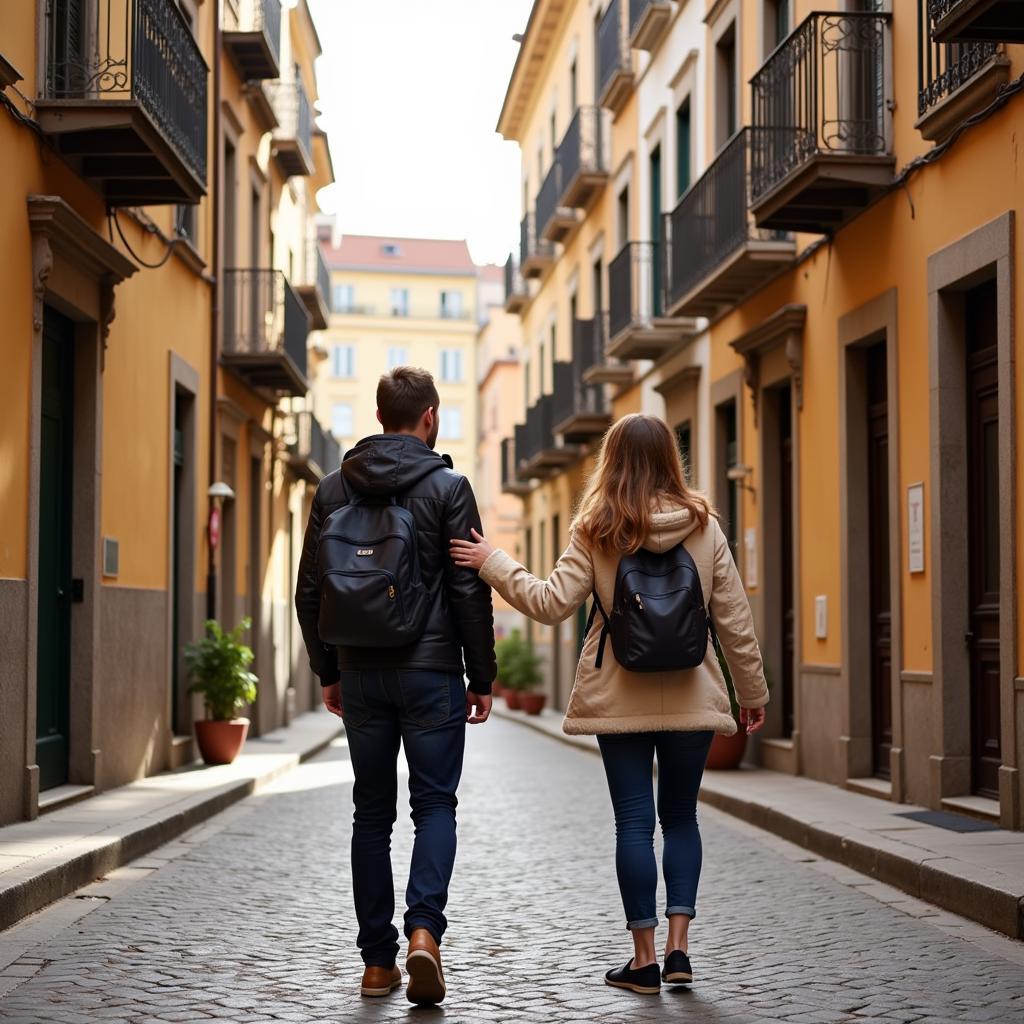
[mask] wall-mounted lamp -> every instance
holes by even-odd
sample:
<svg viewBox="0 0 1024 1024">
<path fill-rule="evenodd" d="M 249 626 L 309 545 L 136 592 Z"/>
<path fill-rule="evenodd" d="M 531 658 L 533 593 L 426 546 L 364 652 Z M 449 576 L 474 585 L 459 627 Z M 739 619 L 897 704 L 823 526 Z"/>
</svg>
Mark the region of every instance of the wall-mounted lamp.
<svg viewBox="0 0 1024 1024">
<path fill-rule="evenodd" d="M 726 472 L 727 480 L 736 483 L 739 489 L 746 490 L 750 492 L 752 496 L 756 496 L 756 489 L 746 481 L 753 473 L 753 468 L 746 465 L 737 465 L 728 468 Z"/>
<path fill-rule="evenodd" d="M 218 481 L 211 485 L 208 491 L 208 497 L 212 499 L 231 500 L 235 499 L 235 494 L 232 488 L 224 482 Z"/>
</svg>

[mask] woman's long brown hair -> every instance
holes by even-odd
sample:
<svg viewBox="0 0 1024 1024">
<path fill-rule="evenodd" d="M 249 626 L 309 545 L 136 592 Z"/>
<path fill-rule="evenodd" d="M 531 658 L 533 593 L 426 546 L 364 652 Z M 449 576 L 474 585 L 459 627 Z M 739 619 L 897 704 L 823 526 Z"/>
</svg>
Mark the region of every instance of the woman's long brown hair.
<svg viewBox="0 0 1024 1024">
<path fill-rule="evenodd" d="M 577 512 L 574 527 L 580 539 L 589 546 L 606 553 L 635 553 L 650 533 L 652 515 L 658 504 L 686 508 L 703 528 L 714 513 L 707 499 L 687 486 L 681 457 L 674 435 L 660 418 L 641 414 L 630 414 L 615 422 L 607 432 Z"/>
</svg>

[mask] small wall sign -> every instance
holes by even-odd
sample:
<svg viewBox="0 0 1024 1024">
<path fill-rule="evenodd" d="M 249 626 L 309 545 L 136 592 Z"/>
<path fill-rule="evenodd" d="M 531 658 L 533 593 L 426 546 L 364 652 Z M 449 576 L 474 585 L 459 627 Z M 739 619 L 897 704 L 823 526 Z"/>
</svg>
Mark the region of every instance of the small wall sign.
<svg viewBox="0 0 1024 1024">
<path fill-rule="evenodd" d="M 912 574 L 925 572 L 924 531 L 924 485 L 922 481 L 908 486 L 907 495 L 907 534 L 908 572 Z"/>
<path fill-rule="evenodd" d="M 744 556 L 745 584 L 748 589 L 756 588 L 758 584 L 756 528 L 747 528 L 744 533 Z"/>
</svg>

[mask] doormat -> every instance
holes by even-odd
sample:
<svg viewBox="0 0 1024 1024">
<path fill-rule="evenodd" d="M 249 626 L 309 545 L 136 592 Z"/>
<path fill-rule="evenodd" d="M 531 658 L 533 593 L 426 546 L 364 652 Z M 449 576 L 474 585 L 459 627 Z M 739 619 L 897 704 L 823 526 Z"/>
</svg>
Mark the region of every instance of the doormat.
<svg viewBox="0 0 1024 1024">
<path fill-rule="evenodd" d="M 999 825 L 964 815 L 942 811 L 924 810 L 926 811 L 906 812 L 899 813 L 895 816 L 911 819 L 916 821 L 959 833 L 997 831 L 1001 829 Z"/>
</svg>

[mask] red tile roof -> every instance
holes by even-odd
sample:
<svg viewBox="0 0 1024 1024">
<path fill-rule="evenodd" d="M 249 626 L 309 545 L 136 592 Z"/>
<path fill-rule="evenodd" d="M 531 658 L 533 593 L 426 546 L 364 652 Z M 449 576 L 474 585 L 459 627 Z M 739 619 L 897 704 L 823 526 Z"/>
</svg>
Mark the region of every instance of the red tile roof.
<svg viewBox="0 0 1024 1024">
<path fill-rule="evenodd" d="M 329 240 L 321 239 L 321 247 L 329 268 L 344 269 L 390 270 L 409 272 L 475 274 L 477 269 L 471 258 L 465 240 L 422 239 L 375 236 L 343 235 L 339 246 L 332 246 Z"/>
<path fill-rule="evenodd" d="M 479 279 L 488 283 L 504 285 L 504 266 L 489 264 L 478 267 Z"/>
</svg>

